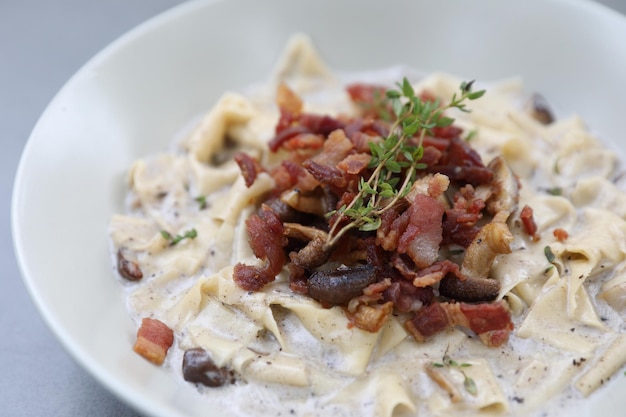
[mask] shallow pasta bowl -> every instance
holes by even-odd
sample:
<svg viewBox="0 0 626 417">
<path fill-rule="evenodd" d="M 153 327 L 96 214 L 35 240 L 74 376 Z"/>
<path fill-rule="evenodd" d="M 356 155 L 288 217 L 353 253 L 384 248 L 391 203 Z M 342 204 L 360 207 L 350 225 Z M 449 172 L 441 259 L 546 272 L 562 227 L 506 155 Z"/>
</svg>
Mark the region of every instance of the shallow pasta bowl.
<svg viewBox="0 0 626 417">
<path fill-rule="evenodd" d="M 297 32 L 308 33 L 330 66 L 343 71 L 358 71 L 404 64 L 426 71 L 444 71 L 485 81 L 520 75 L 529 90 L 542 92 L 562 114 L 580 113 L 599 136 L 625 149 L 621 114 L 626 107 L 626 54 L 626 18 L 587 1 L 551 1 L 501 2 L 496 0 L 431 2 L 427 1 L 341 1 L 233 0 L 190 2 L 157 17 L 125 35 L 88 62 L 59 92 L 36 124 L 20 162 L 13 195 L 13 232 L 17 256 L 26 284 L 42 315 L 69 352 L 108 389 L 145 414 L 160 416 L 229 416 L 228 408 L 213 406 L 211 400 L 198 396 L 194 390 L 177 382 L 165 369 L 152 366 L 131 351 L 136 329 L 126 310 L 122 289 L 113 277 L 106 230 L 111 215 L 123 209 L 125 171 L 134 159 L 166 149 L 175 133 L 213 105 L 222 92 L 266 79 L 288 37 Z M 626 406 L 626 378 L 620 377 L 590 398 L 576 415 L 618 416 Z"/>
</svg>

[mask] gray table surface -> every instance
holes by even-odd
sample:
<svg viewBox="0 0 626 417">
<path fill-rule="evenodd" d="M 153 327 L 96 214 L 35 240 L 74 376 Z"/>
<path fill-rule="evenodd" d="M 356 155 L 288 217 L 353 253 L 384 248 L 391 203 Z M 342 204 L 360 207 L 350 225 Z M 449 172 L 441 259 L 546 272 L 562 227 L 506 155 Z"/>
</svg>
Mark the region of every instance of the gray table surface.
<svg viewBox="0 0 626 417">
<path fill-rule="evenodd" d="M 0 136 L 2 143 L 0 157 L 0 290 L 0 416 L 91 416 L 138 416 L 138 414 L 107 391 L 66 353 L 40 317 L 21 280 L 13 250 L 10 226 L 10 202 L 14 177 L 20 155 L 32 128 L 47 104 L 70 76 L 87 60 L 110 42 L 143 21 L 182 2 L 181 0 L 105 0 L 101 1 L 73 0 L 0 0 Z M 621 12 L 626 14 L 626 0 L 598 0 Z"/>
</svg>

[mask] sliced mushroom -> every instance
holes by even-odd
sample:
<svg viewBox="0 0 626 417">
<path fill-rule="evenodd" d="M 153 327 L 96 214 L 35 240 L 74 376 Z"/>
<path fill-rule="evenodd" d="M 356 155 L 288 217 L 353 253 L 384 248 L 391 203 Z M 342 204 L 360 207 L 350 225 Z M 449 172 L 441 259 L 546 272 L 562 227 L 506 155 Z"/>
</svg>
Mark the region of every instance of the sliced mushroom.
<svg viewBox="0 0 626 417">
<path fill-rule="evenodd" d="M 308 281 L 308 285 L 309 295 L 320 302 L 332 305 L 340 305 L 348 303 L 353 298 L 362 295 L 363 289 L 376 282 L 377 280 L 376 268 L 370 265 L 361 265 L 359 266 L 342 268 L 330 271 L 317 271 L 312 273 Z"/>
<path fill-rule="evenodd" d="M 139 280 L 143 278 L 143 274 L 141 269 L 137 262 L 130 260 L 125 257 L 122 249 L 119 249 L 117 253 L 117 268 L 120 275 L 127 280 L 131 281 L 135 281 Z"/>
<path fill-rule="evenodd" d="M 292 252 L 289 256 L 292 263 L 302 268 L 311 269 L 322 265 L 328 261 L 331 253 L 331 248 L 326 244 L 328 236 L 327 232 L 310 226 L 306 226 L 296 223 L 284 223 L 284 234 L 289 237 L 303 241 L 308 241 L 305 247 L 296 252 Z"/>
<path fill-rule="evenodd" d="M 500 290 L 500 284 L 497 280 L 485 278 L 469 278 L 463 281 L 452 275 L 449 275 L 440 281 L 439 288 L 439 292 L 441 295 L 458 301 L 471 302 L 492 301 L 496 299 Z"/>
<path fill-rule="evenodd" d="M 538 94 L 533 94 L 530 101 L 530 115 L 536 120 L 541 123 L 545 125 L 551 124 L 555 119 L 548 103 L 546 99 L 542 95 Z"/>
<path fill-rule="evenodd" d="M 285 236 L 305 241 L 309 241 L 313 240 L 317 238 L 321 238 L 325 239 L 329 236 L 327 232 L 314 227 L 308 226 L 301 225 L 303 224 L 287 222 L 283 224 Z"/>
<path fill-rule="evenodd" d="M 515 175 L 502 156 L 498 156 L 489 163 L 488 167 L 494 170 L 495 175 L 492 185 L 492 193 L 487 202 L 487 209 L 490 214 L 494 215 L 498 214 L 502 221 L 506 220 L 510 214 L 514 212 L 517 208 L 519 200 L 519 184 Z"/>
<path fill-rule="evenodd" d="M 467 249 L 464 256 L 461 267 L 461 272 L 464 276 L 479 278 L 487 278 L 492 265 L 497 255 L 511 252 L 510 244 L 514 238 L 506 223 L 502 222 L 493 222 L 483 226 Z"/>
<path fill-rule="evenodd" d="M 324 200 L 321 195 L 324 191 L 320 191 L 309 194 L 310 193 L 305 194 L 297 188 L 293 188 L 284 192 L 280 197 L 281 201 L 297 211 L 312 214 L 323 217 L 328 211 Z"/>
<path fill-rule="evenodd" d="M 210 387 L 219 387 L 234 382 L 234 375 L 232 371 L 224 367 L 218 367 L 212 359 L 210 353 L 201 348 L 192 348 L 184 352 L 182 368 L 184 379 L 189 382 L 201 384 Z"/>
<path fill-rule="evenodd" d="M 312 240 L 303 248 L 297 252 L 291 252 L 289 256 L 292 263 L 303 268 L 310 269 L 318 267 L 326 263 L 330 257 L 331 251 L 326 242 L 326 238 L 321 238 L 317 237 Z"/>
</svg>

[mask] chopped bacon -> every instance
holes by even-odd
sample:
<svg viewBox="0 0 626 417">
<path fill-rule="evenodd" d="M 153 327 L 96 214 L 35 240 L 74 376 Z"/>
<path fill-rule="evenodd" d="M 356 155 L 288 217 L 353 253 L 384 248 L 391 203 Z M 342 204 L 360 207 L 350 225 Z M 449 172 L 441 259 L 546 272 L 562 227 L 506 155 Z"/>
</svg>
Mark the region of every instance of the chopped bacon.
<svg viewBox="0 0 626 417">
<path fill-rule="evenodd" d="M 526 205 L 522 208 L 520 214 L 520 218 L 525 231 L 531 238 L 534 242 L 540 238 L 537 234 L 537 227 L 536 223 L 534 219 L 533 210 L 530 206 Z"/>
<path fill-rule="evenodd" d="M 303 150 L 303 149 L 310 150 L 315 150 L 319 149 L 323 146 L 324 142 L 324 136 L 316 134 L 310 133 L 300 133 L 293 136 L 289 139 L 283 142 L 282 147 L 288 151 Z"/>
<path fill-rule="evenodd" d="M 467 248 L 473 240 L 480 229 L 476 224 L 482 217 L 482 211 L 485 206 L 485 202 L 475 194 L 475 188 L 468 184 L 457 192 L 454 196 L 454 204 L 452 208 L 446 210 L 443 225 L 443 244 L 457 244 Z"/>
<path fill-rule="evenodd" d="M 442 219 L 444 211 L 443 205 L 438 201 L 427 195 L 417 194 L 407 211 L 409 214 L 409 222 L 405 230 L 400 237 L 397 249 L 398 253 L 407 253 L 418 268 L 424 268 L 434 263 L 437 259 L 440 245 L 442 241 Z"/>
<path fill-rule="evenodd" d="M 388 301 L 393 301 L 395 307 L 399 312 L 406 313 L 419 310 L 422 306 L 431 304 L 435 297 L 432 287 L 417 288 L 407 281 L 399 280 L 392 283 L 384 292 L 384 299 Z"/>
<path fill-rule="evenodd" d="M 493 170 L 485 166 L 482 162 L 480 155 L 474 150 L 464 141 L 457 137 L 451 139 L 448 147 L 437 164 L 429 166 L 428 170 L 432 172 L 439 172 L 448 176 L 451 180 L 469 183 L 473 185 L 488 184 L 493 180 L 494 174 Z"/>
<path fill-rule="evenodd" d="M 445 277 L 450 274 L 462 281 L 466 281 L 466 277 L 461 272 L 458 265 L 449 260 L 445 260 L 436 262 L 430 266 L 417 272 L 413 281 L 413 285 L 416 287 L 424 287 L 433 285 L 441 281 Z"/>
<path fill-rule="evenodd" d="M 303 165 L 310 173 L 317 180 L 332 187 L 336 194 L 339 195 L 347 189 L 352 179 L 354 189 L 356 186 L 357 176 L 338 166 L 343 161 L 354 151 L 354 144 L 347 138 L 342 130 L 334 130 L 328 137 L 321 152 L 315 156 L 305 161 Z M 350 162 L 345 162 L 341 167 L 345 167 Z M 360 166 L 364 162 L 359 162 Z"/>
<path fill-rule="evenodd" d="M 462 274 L 458 265 L 449 260 L 437 261 L 431 265 L 422 269 L 418 269 L 403 257 L 397 255 L 392 257 L 392 266 L 406 279 L 412 282 L 413 286 L 420 288 L 431 286 L 439 282 L 449 274 L 462 281 L 466 281 L 466 276 Z"/>
<path fill-rule="evenodd" d="M 306 271 L 305 269 L 295 264 L 291 263 L 288 266 L 290 284 L 288 285 L 293 292 L 305 295 L 308 295 L 308 291 Z"/>
<path fill-rule="evenodd" d="M 351 154 L 347 156 L 341 161 L 336 165 L 339 169 L 353 175 L 359 174 L 366 169 L 371 159 L 371 155 L 363 153 L 359 153 L 355 154 Z"/>
<path fill-rule="evenodd" d="M 399 208 L 394 207 L 381 214 L 381 225 L 377 231 L 376 243 L 387 251 L 392 251 L 396 249 L 401 235 L 406 228 L 410 219 L 409 213 L 406 211 L 401 214 Z"/>
<path fill-rule="evenodd" d="M 392 111 L 389 105 L 385 104 L 386 94 L 387 88 L 383 86 L 359 83 L 355 83 L 347 86 L 346 90 L 352 101 L 361 109 L 363 117 L 370 117 L 377 118 L 381 117 L 381 113 L 392 114 Z"/>
<path fill-rule="evenodd" d="M 386 302 L 388 303 L 371 305 L 365 304 L 359 304 L 354 311 L 344 310 L 351 324 L 362 330 L 374 333 L 380 331 L 391 315 L 393 311 L 393 302 Z"/>
<path fill-rule="evenodd" d="M 496 303 L 469 304 L 465 303 L 434 303 L 419 310 L 414 317 L 406 322 L 405 326 L 418 342 L 422 342 L 439 332 L 453 326 L 460 326 L 470 329 L 479 336 L 488 335 L 488 337 L 480 337 L 489 347 L 497 347 L 505 343 L 508 338 L 508 334 L 513 328 L 510 313 L 504 302 L 500 301 Z"/>
<path fill-rule="evenodd" d="M 433 136 L 440 138 L 450 139 L 457 138 L 463 133 L 463 129 L 453 125 L 445 127 L 434 127 L 432 130 Z"/>
<path fill-rule="evenodd" d="M 560 242 L 564 242 L 569 237 L 569 233 L 564 229 L 560 228 L 557 228 L 553 230 L 553 234 L 556 239 Z"/>
<path fill-rule="evenodd" d="M 137 338 L 133 348 L 135 352 L 142 356 L 149 361 L 157 365 L 161 365 L 164 361 L 168 351 L 173 343 L 174 339 L 173 331 L 169 327 L 159 320 L 150 318 L 143 318 L 142 323 L 137 333 Z"/>
<path fill-rule="evenodd" d="M 298 115 L 288 114 L 282 111 L 281 122 L 277 126 L 276 136 L 270 140 L 269 145 L 271 151 L 275 152 L 284 145 L 287 141 L 300 134 L 313 134 L 325 136 L 329 135 L 332 131 L 343 128 L 346 124 L 340 120 L 327 115 L 320 115 L 303 113 Z"/>
<path fill-rule="evenodd" d="M 233 278 L 238 285 L 245 290 L 252 291 L 258 290 L 268 283 L 273 281 L 276 275 L 281 271 L 286 259 L 283 249 L 286 243 L 286 239 L 283 234 L 284 228 L 280 219 L 273 210 L 264 204 L 258 214 L 254 214 L 249 217 L 246 222 L 250 246 L 253 252 L 256 257 L 265 261 L 264 266 L 252 266 L 239 263 L 235 265 Z"/>
<path fill-rule="evenodd" d="M 276 184 L 275 189 L 275 194 L 279 194 L 286 190 L 294 187 L 303 192 L 308 192 L 313 190 L 320 186 L 320 182 L 318 181 L 300 164 L 295 163 L 289 160 L 283 160 L 281 164 L 272 170 L 271 175 Z"/>
<path fill-rule="evenodd" d="M 257 177 L 258 173 L 263 172 L 263 169 L 259 162 L 254 159 L 247 154 L 243 152 L 237 152 L 233 157 L 235 161 L 239 167 L 245 182 L 246 186 L 249 187 L 253 184 Z"/>
<path fill-rule="evenodd" d="M 281 110 L 293 114 L 298 114 L 302 111 L 303 105 L 302 99 L 292 90 L 284 83 L 280 83 L 277 89 L 276 98 L 276 103 Z"/>
</svg>

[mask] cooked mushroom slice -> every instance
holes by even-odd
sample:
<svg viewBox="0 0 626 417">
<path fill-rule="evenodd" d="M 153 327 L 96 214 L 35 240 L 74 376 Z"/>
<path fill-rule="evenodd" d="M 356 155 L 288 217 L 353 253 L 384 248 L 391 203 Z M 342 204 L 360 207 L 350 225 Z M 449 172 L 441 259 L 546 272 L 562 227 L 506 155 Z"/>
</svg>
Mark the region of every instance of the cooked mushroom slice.
<svg viewBox="0 0 626 417">
<path fill-rule="evenodd" d="M 331 251 L 326 242 L 326 238 L 321 238 L 317 237 L 312 240 L 303 248 L 297 252 L 291 252 L 289 256 L 292 263 L 303 268 L 310 269 L 318 267 L 326 263 L 330 257 Z"/>
<path fill-rule="evenodd" d="M 514 238 L 505 222 L 493 222 L 483 226 L 467 249 L 464 256 L 461 267 L 461 273 L 466 276 L 480 278 L 487 278 L 491 267 L 495 258 L 498 254 L 505 254 L 511 252 L 510 244 Z"/>
<path fill-rule="evenodd" d="M 285 222 L 298 223 L 303 223 L 308 221 L 314 217 L 306 213 L 299 212 L 281 200 L 277 198 L 272 199 L 268 200 L 263 203 L 267 205 L 277 214 L 281 221 Z"/>
<path fill-rule="evenodd" d="M 499 221 L 505 221 L 507 217 L 517 209 L 519 198 L 519 184 L 515 175 L 502 156 L 498 156 L 491 161 L 488 166 L 495 171 L 495 176 L 492 185 L 492 193 L 487 202 L 487 209 L 491 215 L 497 215 L 502 219 Z"/>
<path fill-rule="evenodd" d="M 323 191 L 318 188 L 316 192 L 305 194 L 297 188 L 293 188 L 284 192 L 280 197 L 281 201 L 296 210 L 302 212 L 316 215 L 322 217 L 327 213 L 327 210 L 325 202 L 323 198 Z"/>
<path fill-rule="evenodd" d="M 312 273 L 308 281 L 308 285 L 309 295 L 320 302 L 332 305 L 340 305 L 348 303 L 353 298 L 362 295 L 363 289 L 376 282 L 377 276 L 375 267 L 368 265 L 361 265 L 359 266 L 342 268 L 330 271 L 317 271 Z"/>
<path fill-rule="evenodd" d="M 192 348 L 184 352 L 182 368 L 184 380 L 194 383 L 198 383 L 210 387 L 218 387 L 234 382 L 234 376 L 232 371 L 224 367 L 218 367 L 212 359 L 210 353 L 201 348 Z"/>
<path fill-rule="evenodd" d="M 549 105 L 546 100 L 542 95 L 538 94 L 533 94 L 530 101 L 530 115 L 536 120 L 541 123 L 545 125 L 552 123 L 555 119 Z"/>
<path fill-rule="evenodd" d="M 125 257 L 122 249 L 119 249 L 117 255 L 117 268 L 120 275 L 127 280 L 131 281 L 135 281 L 139 280 L 144 277 L 140 267 L 137 262 L 130 260 Z"/>
<path fill-rule="evenodd" d="M 449 275 L 440 281 L 439 288 L 439 293 L 443 296 L 459 301 L 469 302 L 492 301 L 496 299 L 499 293 L 500 285 L 497 280 L 484 278 L 469 278 L 463 281 L 452 275 Z"/>
<path fill-rule="evenodd" d="M 320 266 L 327 262 L 332 250 L 326 245 L 328 234 L 324 231 L 316 228 L 295 223 L 284 223 L 284 234 L 289 237 L 304 241 L 308 241 L 307 245 L 298 252 L 293 252 L 289 255 L 291 262 L 301 267 L 309 269 Z"/>
<path fill-rule="evenodd" d="M 303 224 L 287 222 L 283 224 L 285 236 L 292 238 L 298 239 L 304 241 L 309 241 L 313 240 L 317 238 L 322 238 L 326 239 L 328 236 L 327 232 L 314 227 L 308 226 L 301 225 Z"/>
</svg>

